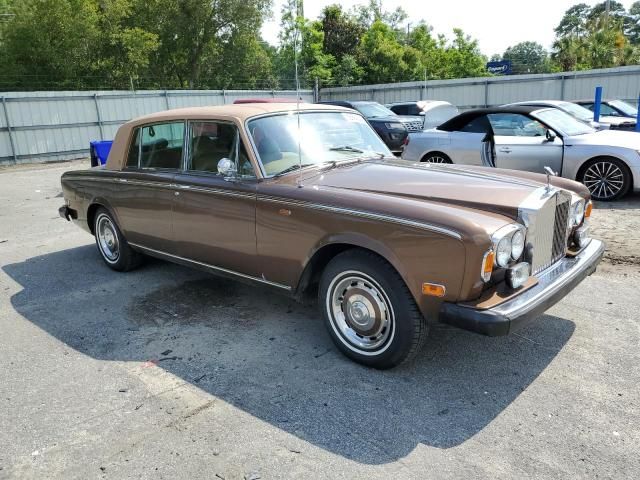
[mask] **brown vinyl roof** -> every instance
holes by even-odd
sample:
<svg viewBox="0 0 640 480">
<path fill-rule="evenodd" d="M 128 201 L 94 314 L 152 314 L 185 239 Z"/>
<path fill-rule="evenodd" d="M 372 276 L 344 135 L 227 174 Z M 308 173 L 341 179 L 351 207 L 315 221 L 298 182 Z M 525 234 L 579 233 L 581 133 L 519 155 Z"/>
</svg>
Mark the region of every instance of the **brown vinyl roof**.
<svg viewBox="0 0 640 480">
<path fill-rule="evenodd" d="M 151 114 L 136 118 L 126 123 L 132 126 L 147 123 L 174 119 L 203 118 L 211 117 L 216 118 L 222 117 L 233 118 L 243 121 L 252 117 L 267 113 L 287 112 L 294 111 L 299 108 L 300 111 L 311 110 L 336 110 L 352 112 L 354 111 L 343 107 L 339 107 L 331 105 L 311 104 L 302 102 L 298 105 L 295 103 L 258 103 L 236 104 L 229 104 L 217 106 L 192 107 L 168 110 Z"/>
</svg>

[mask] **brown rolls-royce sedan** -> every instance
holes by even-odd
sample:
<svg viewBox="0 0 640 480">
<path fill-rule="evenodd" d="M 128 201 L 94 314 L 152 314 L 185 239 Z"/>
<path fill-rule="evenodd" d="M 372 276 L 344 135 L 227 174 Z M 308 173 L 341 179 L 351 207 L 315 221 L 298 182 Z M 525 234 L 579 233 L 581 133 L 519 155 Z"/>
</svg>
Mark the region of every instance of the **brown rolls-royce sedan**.
<svg viewBox="0 0 640 480">
<path fill-rule="evenodd" d="M 396 159 L 359 113 L 339 107 L 304 104 L 244 104 L 167 111 L 134 120 L 119 128 L 106 166 L 66 173 L 61 177 L 65 201 L 59 212 L 93 234 L 104 262 L 115 271 L 131 270 L 146 254 L 267 287 L 298 297 L 315 293 L 330 336 L 343 353 L 355 361 L 378 368 L 391 368 L 416 355 L 432 322 L 442 322 L 487 335 L 505 335 L 544 312 L 595 270 L 604 250 L 603 242 L 590 238 L 586 220 L 592 208 L 587 189 L 576 182 L 552 176 L 483 168 L 410 163 Z"/>
</svg>

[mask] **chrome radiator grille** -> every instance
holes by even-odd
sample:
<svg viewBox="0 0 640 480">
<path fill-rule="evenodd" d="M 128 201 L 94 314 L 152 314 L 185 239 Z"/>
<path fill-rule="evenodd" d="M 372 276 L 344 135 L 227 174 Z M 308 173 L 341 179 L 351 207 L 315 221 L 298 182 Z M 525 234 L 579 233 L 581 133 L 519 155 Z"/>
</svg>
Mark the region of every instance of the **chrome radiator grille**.
<svg viewBox="0 0 640 480">
<path fill-rule="evenodd" d="M 571 198 L 569 194 L 559 191 L 547 199 L 540 208 L 528 214 L 528 232 L 527 243 L 528 259 L 531 263 L 533 275 L 548 268 L 564 257 L 566 253 L 569 227 L 568 223 Z"/>
</svg>

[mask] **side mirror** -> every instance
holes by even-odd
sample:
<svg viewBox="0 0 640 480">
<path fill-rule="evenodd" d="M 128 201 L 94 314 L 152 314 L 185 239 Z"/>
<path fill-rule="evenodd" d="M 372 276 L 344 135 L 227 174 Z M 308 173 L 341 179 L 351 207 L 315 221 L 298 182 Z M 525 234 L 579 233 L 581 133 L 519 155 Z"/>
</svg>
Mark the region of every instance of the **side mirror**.
<svg viewBox="0 0 640 480">
<path fill-rule="evenodd" d="M 217 169 L 220 174 L 226 177 L 232 177 L 236 176 L 237 170 L 236 166 L 234 162 L 228 158 L 222 158 L 217 165 Z"/>
<path fill-rule="evenodd" d="M 557 137 L 556 133 L 549 129 L 547 129 L 546 132 L 546 140 L 549 142 L 554 142 Z"/>
</svg>

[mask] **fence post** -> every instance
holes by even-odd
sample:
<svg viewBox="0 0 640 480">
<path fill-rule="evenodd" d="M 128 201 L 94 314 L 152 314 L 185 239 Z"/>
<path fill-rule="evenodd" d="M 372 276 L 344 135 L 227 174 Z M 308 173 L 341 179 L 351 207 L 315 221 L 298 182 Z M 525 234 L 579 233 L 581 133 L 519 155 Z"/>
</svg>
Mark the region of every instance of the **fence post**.
<svg viewBox="0 0 640 480">
<path fill-rule="evenodd" d="M 98 97 L 97 93 L 94 93 L 93 97 L 96 111 L 98 124 L 101 140 L 105 140 L 104 135 L 103 126 L 100 109 L 99 106 Z"/>
<path fill-rule="evenodd" d="M 318 77 L 315 77 L 314 86 L 313 96 L 314 98 L 314 103 L 318 102 L 320 100 L 319 87 L 319 81 Z"/>
<path fill-rule="evenodd" d="M 168 111 L 170 109 L 169 94 L 169 93 L 166 89 L 164 92 L 165 100 L 165 104 Z"/>
<path fill-rule="evenodd" d="M 596 87 L 595 95 L 594 112 L 594 121 L 599 123 L 601 111 L 601 103 L 602 99 L 603 87 L 599 86 L 600 87 Z"/>
<path fill-rule="evenodd" d="M 636 126 L 635 128 L 636 132 L 640 132 L 640 96 L 639 94 L 638 103 L 638 111 L 636 119 Z"/>
<path fill-rule="evenodd" d="M 489 80 L 487 79 L 485 80 L 484 97 L 484 107 L 486 108 L 488 107 L 489 91 Z"/>
<path fill-rule="evenodd" d="M 561 79 L 561 89 L 560 100 L 563 100 L 564 102 L 565 96 L 565 76 L 566 75 L 562 74 Z"/>
<path fill-rule="evenodd" d="M 226 103 L 226 93 L 224 89 L 222 91 L 223 101 L 223 105 L 226 105 L 227 101 Z"/>
<path fill-rule="evenodd" d="M 8 110 L 6 104 L 6 97 L 2 96 L 2 102 L 5 120 L 9 137 L 11 149 L 11 156 L 12 154 L 14 164 L 17 164 L 17 153 L 14 140 L 8 113 Z"/>
</svg>

